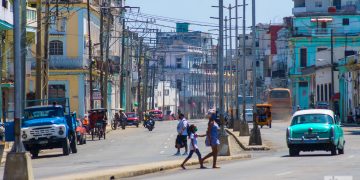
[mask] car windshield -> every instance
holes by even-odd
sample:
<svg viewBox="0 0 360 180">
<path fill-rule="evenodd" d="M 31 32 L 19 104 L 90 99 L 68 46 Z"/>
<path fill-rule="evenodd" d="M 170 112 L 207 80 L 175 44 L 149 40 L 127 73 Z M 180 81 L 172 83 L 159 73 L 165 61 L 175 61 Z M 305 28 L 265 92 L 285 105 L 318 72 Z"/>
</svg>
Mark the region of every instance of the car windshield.
<svg viewBox="0 0 360 180">
<path fill-rule="evenodd" d="M 279 98 L 289 98 L 290 95 L 288 91 L 282 90 L 277 90 L 275 91 L 276 90 L 270 92 L 270 98 L 276 98 L 274 99 Z"/>
<path fill-rule="evenodd" d="M 244 111 L 246 112 L 244 113 L 248 114 L 252 114 L 253 112 L 253 110 L 248 109 Z"/>
<path fill-rule="evenodd" d="M 162 114 L 162 112 L 160 111 L 153 111 L 149 112 L 149 114 Z"/>
<path fill-rule="evenodd" d="M 292 125 L 303 124 L 314 123 L 329 124 L 333 124 L 333 120 L 331 116 L 323 114 L 304 114 L 306 115 L 301 115 L 295 116 L 292 120 Z"/>
<path fill-rule="evenodd" d="M 128 118 L 133 118 L 137 117 L 135 113 L 130 113 L 126 114 Z"/>
<path fill-rule="evenodd" d="M 51 107 L 47 108 L 42 108 L 26 109 L 24 112 L 24 116 L 25 120 L 39 119 L 46 118 L 59 117 L 63 117 L 64 115 L 63 109 L 62 108 L 54 107 Z"/>
</svg>

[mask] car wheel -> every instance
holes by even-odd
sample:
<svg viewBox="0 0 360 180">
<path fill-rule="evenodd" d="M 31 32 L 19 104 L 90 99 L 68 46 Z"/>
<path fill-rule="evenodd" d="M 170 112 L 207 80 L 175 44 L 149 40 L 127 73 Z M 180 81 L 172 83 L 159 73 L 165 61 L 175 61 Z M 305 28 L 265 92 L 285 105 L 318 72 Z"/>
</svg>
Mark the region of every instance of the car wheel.
<svg viewBox="0 0 360 180">
<path fill-rule="evenodd" d="M 331 155 L 334 155 L 332 156 L 337 155 L 337 149 L 335 145 L 332 145 L 331 150 Z"/>
<path fill-rule="evenodd" d="M 31 149 L 30 152 L 32 156 L 32 158 L 37 158 L 40 150 L 36 148 L 35 149 Z"/>
<path fill-rule="evenodd" d="M 338 153 L 340 154 L 344 154 L 344 148 L 342 149 L 338 149 Z"/>
<path fill-rule="evenodd" d="M 70 154 L 70 144 L 68 138 L 66 138 L 63 142 L 62 149 L 63 147 L 63 155 L 67 156 L 68 155 Z"/>
<path fill-rule="evenodd" d="M 70 141 L 71 151 L 73 153 L 77 153 L 77 143 L 76 136 L 73 136 L 71 142 Z"/>
<path fill-rule="evenodd" d="M 291 157 L 296 156 L 298 156 L 300 152 L 299 150 L 292 148 L 289 149 L 289 154 Z"/>
</svg>

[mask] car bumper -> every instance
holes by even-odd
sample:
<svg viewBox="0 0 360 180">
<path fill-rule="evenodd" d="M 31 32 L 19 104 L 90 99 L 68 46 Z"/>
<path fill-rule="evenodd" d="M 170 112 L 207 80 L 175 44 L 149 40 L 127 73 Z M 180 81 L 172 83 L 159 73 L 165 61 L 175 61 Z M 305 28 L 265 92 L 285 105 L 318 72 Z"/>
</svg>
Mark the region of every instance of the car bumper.
<svg viewBox="0 0 360 180">
<path fill-rule="evenodd" d="M 287 140 L 287 144 L 289 148 L 293 148 L 304 151 L 324 150 L 330 150 L 333 145 L 334 145 L 333 140 L 332 138 L 314 138 L 310 139 L 300 138 L 288 138 Z"/>
<path fill-rule="evenodd" d="M 47 138 L 31 139 L 26 141 L 22 141 L 27 150 L 28 149 L 35 146 L 39 148 L 40 149 L 44 149 L 61 148 L 62 146 L 62 142 L 66 139 L 62 138 L 52 137 L 51 138 Z"/>
<path fill-rule="evenodd" d="M 138 125 L 140 123 L 137 121 L 127 121 L 127 125 Z"/>
</svg>

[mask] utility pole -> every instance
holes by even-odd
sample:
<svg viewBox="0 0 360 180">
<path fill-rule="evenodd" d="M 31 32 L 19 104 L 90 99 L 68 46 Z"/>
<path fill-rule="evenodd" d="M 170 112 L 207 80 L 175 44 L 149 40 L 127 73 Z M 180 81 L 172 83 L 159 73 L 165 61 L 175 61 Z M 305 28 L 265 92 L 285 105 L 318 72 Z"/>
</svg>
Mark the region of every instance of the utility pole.
<svg viewBox="0 0 360 180">
<path fill-rule="evenodd" d="M 13 146 L 11 152 L 7 154 L 5 168 L 4 172 L 3 179 L 34 179 L 32 169 L 30 156 L 26 152 L 23 144 L 21 138 L 21 119 L 23 115 L 23 110 L 25 102 L 24 98 L 25 96 L 25 86 L 24 88 L 25 80 L 25 70 L 26 50 L 26 34 L 21 34 L 26 31 L 26 0 L 14 0 L 13 4 L 14 34 L 14 44 L 13 48 L 14 65 L 15 92 L 15 104 L 14 123 L 14 127 L 15 141 Z"/>
<path fill-rule="evenodd" d="M 236 105 L 235 110 L 236 116 L 234 123 L 235 125 L 235 121 L 236 121 L 236 124 L 240 124 L 239 121 L 240 121 L 239 104 L 238 97 L 240 93 L 239 92 L 239 69 L 240 71 L 239 62 L 239 41 L 238 22 L 238 0 L 235 0 L 235 9 L 236 7 L 235 16 L 236 16 L 235 21 L 235 37 L 236 35 L 235 43 L 236 53 L 235 57 L 236 61 L 236 83 L 235 87 L 236 97 L 235 96 L 236 101 Z M 234 124 L 234 130 L 239 128 L 240 127 L 236 127 Z M 245 19 L 245 17 L 242 18 Z"/>
<path fill-rule="evenodd" d="M 253 128 L 251 131 L 249 142 L 249 145 L 262 145 L 262 142 L 260 130 L 256 122 L 257 108 L 256 109 L 257 99 L 257 88 L 256 67 L 257 56 L 256 55 L 256 40 L 257 42 L 256 35 L 256 10 L 255 12 L 256 8 L 255 0 L 252 0 L 252 41 L 253 39 L 252 45 L 253 65 L 253 99 L 254 97 L 253 106 Z"/>
<path fill-rule="evenodd" d="M 225 67 L 227 68 L 229 67 L 229 63 L 228 48 L 228 36 L 227 32 L 228 28 L 228 19 L 226 15 L 224 20 L 225 22 L 225 46 L 224 44 L 225 48 Z M 226 112 L 228 112 L 229 108 L 229 99 L 228 95 L 229 91 L 228 76 L 228 74 L 227 72 L 229 72 L 228 69 L 226 73 L 226 70 L 225 71 L 226 74 L 224 82 L 225 88 L 224 86 L 225 90 L 226 106 Z"/>
<path fill-rule="evenodd" d="M 143 118 L 143 111 L 144 113 L 143 106 L 144 106 L 141 99 L 141 86 L 142 78 L 141 73 L 143 68 L 141 68 L 142 51 L 143 46 L 142 48 L 143 41 L 141 37 L 139 40 L 140 46 L 139 44 L 138 55 L 138 66 L 138 79 L 137 94 L 138 110 L 138 116 L 139 114 L 141 121 Z M 144 85 L 143 87 L 145 87 Z"/>
<path fill-rule="evenodd" d="M 155 70 L 156 72 L 156 67 L 154 64 L 153 68 L 152 77 L 152 109 L 155 109 L 155 77 L 156 75 Z"/>
<path fill-rule="evenodd" d="M 124 76 L 126 75 L 125 70 L 124 63 L 125 65 L 125 18 L 123 18 L 122 23 L 122 37 L 121 35 L 122 40 L 121 47 L 121 56 L 120 77 L 120 106 L 123 107 L 124 107 L 125 89 L 124 84 Z M 146 59 L 144 56 L 144 60 Z M 147 82 L 146 80 L 144 83 Z"/>
<path fill-rule="evenodd" d="M 249 127 L 246 118 L 245 110 L 246 108 L 246 75 L 247 77 L 246 70 L 246 37 L 245 39 L 246 33 L 246 0 L 243 0 L 243 22 L 242 27 L 243 25 L 242 36 L 242 47 L 243 45 L 242 54 L 242 73 L 241 84 L 243 85 L 242 90 L 242 120 L 240 123 L 240 136 L 249 136 L 250 132 L 249 131 Z M 239 94 L 241 93 L 238 90 Z"/>
<path fill-rule="evenodd" d="M 46 0 L 45 15 L 45 25 L 44 30 L 45 28 L 44 37 L 44 53 L 43 70 L 43 74 L 42 72 L 43 78 L 43 86 L 42 90 L 43 96 L 42 98 L 44 99 L 48 99 L 48 83 L 49 61 L 49 48 L 48 50 L 49 44 L 49 33 L 50 15 L 50 0 Z M 46 100 L 45 103 L 48 103 Z"/>
<path fill-rule="evenodd" d="M 42 99 L 43 94 L 42 90 L 43 85 L 42 78 L 42 63 L 43 65 L 42 58 L 42 35 L 41 31 L 42 27 L 42 5 L 41 0 L 37 0 L 37 22 L 36 41 L 36 81 L 35 96 L 37 100 Z"/>
<path fill-rule="evenodd" d="M 333 97 L 335 91 L 334 78 L 334 66 L 335 68 L 334 63 L 334 40 L 333 29 L 331 29 L 331 92 L 329 93 L 331 98 L 332 97 Z M 332 106 L 333 110 L 334 108 L 334 103 L 332 103 L 333 108 Z"/>
<path fill-rule="evenodd" d="M 230 96 L 230 109 L 231 122 L 230 124 L 232 128 L 233 124 L 233 108 L 234 110 L 233 104 L 234 106 L 233 99 L 234 101 L 233 93 L 234 95 L 233 86 L 234 81 L 233 74 L 233 58 L 232 53 L 233 55 L 232 42 L 232 29 L 233 31 L 232 24 L 232 10 L 233 8 L 230 3 L 229 6 L 229 34 L 230 58 L 229 66 L 230 78 L 230 92 L 229 90 Z M 235 17 L 235 19 L 237 18 L 239 17 Z"/>
<path fill-rule="evenodd" d="M 108 85 L 109 67 L 109 56 L 110 36 L 111 18 L 111 11 L 110 6 L 107 10 L 106 8 L 107 17 L 106 42 L 105 62 L 105 73 L 104 84 L 103 95 L 104 93 L 103 100 L 103 108 L 107 109 L 108 107 L 107 103 L 108 93 Z M 105 5 L 109 6 L 111 5 L 110 1 Z"/>
<path fill-rule="evenodd" d="M 218 86 L 219 88 L 219 110 L 221 123 L 220 142 L 219 155 L 225 156 L 229 156 L 230 155 L 229 142 L 228 135 L 225 130 L 224 123 L 224 46 L 223 42 L 224 38 L 224 21 L 223 16 L 224 18 L 223 9 L 224 9 L 223 0 L 219 0 L 219 51 L 218 66 L 219 82 Z"/>
<path fill-rule="evenodd" d="M 93 69 L 92 52 L 92 48 L 91 31 L 91 24 L 90 7 L 90 0 L 87 0 L 87 19 L 88 37 L 88 47 L 89 55 L 88 53 L 89 63 L 89 86 L 90 92 L 90 109 L 92 109 L 94 108 L 93 93 L 93 74 L 92 76 Z M 41 0 L 37 0 L 39 1 Z"/>
<path fill-rule="evenodd" d="M 100 32 L 101 32 L 99 36 L 100 46 L 100 60 L 101 64 L 100 75 L 100 85 L 101 103 L 101 107 L 104 108 L 103 100 L 104 98 L 104 84 L 103 80 L 104 78 L 103 74 L 104 66 L 104 39 L 103 41 L 104 33 L 104 11 L 103 6 L 104 8 L 104 1 L 101 5 L 100 10 Z"/>
</svg>

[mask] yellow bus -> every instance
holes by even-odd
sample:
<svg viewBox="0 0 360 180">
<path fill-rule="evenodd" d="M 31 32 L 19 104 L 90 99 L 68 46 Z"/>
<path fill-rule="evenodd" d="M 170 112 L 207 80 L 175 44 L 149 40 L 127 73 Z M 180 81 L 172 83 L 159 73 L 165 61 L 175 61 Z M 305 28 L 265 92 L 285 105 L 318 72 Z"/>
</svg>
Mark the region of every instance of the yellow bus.
<svg viewBox="0 0 360 180">
<path fill-rule="evenodd" d="M 292 110 L 292 106 L 291 93 L 289 89 L 283 88 L 274 88 L 270 90 L 267 97 L 267 103 L 272 105 L 272 119 L 275 120 L 289 120 L 290 116 L 291 118 Z"/>
</svg>

